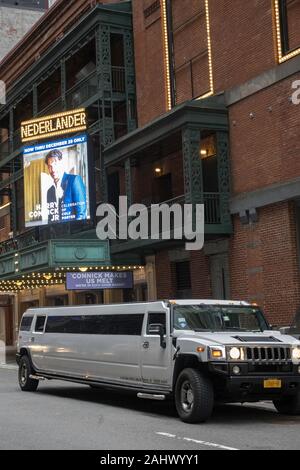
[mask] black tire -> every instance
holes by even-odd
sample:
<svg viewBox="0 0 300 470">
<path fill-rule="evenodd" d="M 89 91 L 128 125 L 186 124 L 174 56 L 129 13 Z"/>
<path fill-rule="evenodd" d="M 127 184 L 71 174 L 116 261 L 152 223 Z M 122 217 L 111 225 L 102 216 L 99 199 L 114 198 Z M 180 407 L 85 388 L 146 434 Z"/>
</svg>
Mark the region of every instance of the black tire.
<svg viewBox="0 0 300 470">
<path fill-rule="evenodd" d="M 292 396 L 283 397 L 279 400 L 272 401 L 275 407 L 280 414 L 294 416 L 299 416 L 300 414 L 300 393 L 299 391 L 296 395 Z"/>
<path fill-rule="evenodd" d="M 175 390 L 175 403 L 178 414 L 182 421 L 188 423 L 202 423 L 208 420 L 212 413 L 214 405 L 214 392 L 212 382 L 195 369 L 186 369 L 182 371 L 177 380 Z"/>
<path fill-rule="evenodd" d="M 34 373 L 31 366 L 29 358 L 26 356 L 22 356 L 22 357 L 19 364 L 19 371 L 18 375 L 19 381 L 19 385 L 22 391 L 30 391 L 32 392 L 37 390 L 39 384 L 39 380 L 32 379 L 31 380 L 30 375 Z"/>
</svg>

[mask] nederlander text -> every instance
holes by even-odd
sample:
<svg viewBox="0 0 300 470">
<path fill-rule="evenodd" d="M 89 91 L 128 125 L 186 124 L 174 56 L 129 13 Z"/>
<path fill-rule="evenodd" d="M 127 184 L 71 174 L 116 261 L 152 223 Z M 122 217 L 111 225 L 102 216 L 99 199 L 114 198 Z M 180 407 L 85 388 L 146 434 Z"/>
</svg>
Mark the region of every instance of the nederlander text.
<svg viewBox="0 0 300 470">
<path fill-rule="evenodd" d="M 21 130 L 22 142 L 26 142 L 43 139 L 48 137 L 61 135 L 79 131 L 86 130 L 86 113 L 84 109 L 76 110 L 47 117 L 24 122 L 21 125 Z"/>
</svg>

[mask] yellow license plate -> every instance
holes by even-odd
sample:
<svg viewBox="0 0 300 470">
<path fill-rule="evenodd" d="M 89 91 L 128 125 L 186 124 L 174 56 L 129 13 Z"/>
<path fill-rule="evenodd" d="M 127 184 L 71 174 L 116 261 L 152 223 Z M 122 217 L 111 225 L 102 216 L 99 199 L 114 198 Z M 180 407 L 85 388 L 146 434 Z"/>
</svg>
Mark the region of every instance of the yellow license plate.
<svg viewBox="0 0 300 470">
<path fill-rule="evenodd" d="M 271 379 L 269 380 L 265 380 L 264 383 L 264 388 L 267 389 L 281 389 L 282 387 L 282 381 L 280 380 L 275 379 Z"/>
</svg>

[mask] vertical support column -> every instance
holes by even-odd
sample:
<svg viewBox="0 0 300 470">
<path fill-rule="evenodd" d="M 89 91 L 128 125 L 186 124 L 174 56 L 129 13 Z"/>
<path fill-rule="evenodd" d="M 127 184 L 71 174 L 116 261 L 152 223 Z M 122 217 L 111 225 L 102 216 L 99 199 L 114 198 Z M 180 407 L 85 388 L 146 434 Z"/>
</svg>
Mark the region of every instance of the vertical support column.
<svg viewBox="0 0 300 470">
<path fill-rule="evenodd" d="M 11 186 L 11 204 L 10 208 L 11 224 L 11 228 L 15 237 L 17 230 L 17 207 L 16 188 L 16 182 L 13 182 Z"/>
<path fill-rule="evenodd" d="M 35 83 L 33 86 L 33 116 L 36 117 L 38 113 L 38 97 L 37 86 Z"/>
<path fill-rule="evenodd" d="M 157 300 L 157 290 L 156 277 L 155 256 L 150 256 L 146 257 L 146 265 L 145 270 L 146 274 L 148 297 L 148 301 L 153 301 Z"/>
<path fill-rule="evenodd" d="M 122 303 L 124 299 L 123 290 L 119 289 L 112 289 L 108 290 L 104 290 L 104 304 L 113 304 Z"/>
<path fill-rule="evenodd" d="M 67 109 L 66 94 L 67 89 L 66 70 L 66 62 L 64 57 L 61 61 L 61 93 L 62 109 L 65 110 Z"/>
<path fill-rule="evenodd" d="M 129 208 L 133 203 L 133 191 L 132 176 L 131 159 L 129 158 L 127 158 L 125 162 L 125 187 L 128 205 Z"/>
<path fill-rule="evenodd" d="M 13 147 L 14 131 L 14 117 L 13 108 L 10 108 L 9 115 L 9 141 L 10 153 L 14 152 L 13 151 Z"/>
<path fill-rule="evenodd" d="M 184 181 L 185 191 L 185 202 L 189 204 L 203 204 L 203 184 L 202 163 L 200 155 L 201 134 L 199 129 L 195 129 L 191 127 L 187 127 L 182 131 L 183 151 Z"/>
<path fill-rule="evenodd" d="M 112 96 L 112 84 L 111 61 L 110 34 L 110 26 L 102 24 L 96 29 L 96 62 L 98 82 L 98 89 L 101 90 L 102 98 L 102 120 L 103 142 L 104 147 L 105 147 L 113 143 L 114 139 L 114 124 L 113 119 Z"/>
<path fill-rule="evenodd" d="M 45 287 L 39 287 L 38 291 L 39 299 L 39 307 L 46 307 L 46 291 Z"/>
<path fill-rule="evenodd" d="M 73 306 L 76 305 L 76 292 L 74 291 L 69 291 L 68 294 L 68 302 L 69 306 Z"/>
<path fill-rule="evenodd" d="M 101 194 L 101 198 L 102 202 L 108 202 L 108 184 L 107 171 L 105 165 L 103 153 L 103 146 L 104 145 L 100 144 L 100 153 L 101 151 L 100 160 L 100 171 L 101 169 L 100 176 L 101 180 L 100 182 Z M 101 142 L 101 135 L 100 137 L 99 136 Z"/>
<path fill-rule="evenodd" d="M 135 101 L 136 94 L 135 77 L 134 52 L 132 32 L 130 30 L 126 30 L 124 36 L 125 65 L 126 87 L 127 116 L 127 122 L 128 132 L 135 130 L 137 126 L 137 123 L 135 117 L 135 111 L 132 107 L 136 106 Z"/>
<path fill-rule="evenodd" d="M 219 182 L 220 202 L 220 207 L 221 223 L 226 225 L 231 224 L 230 207 L 230 177 L 229 154 L 229 140 L 227 132 L 217 132 L 216 135 L 217 152 L 218 164 L 218 178 Z"/>
</svg>

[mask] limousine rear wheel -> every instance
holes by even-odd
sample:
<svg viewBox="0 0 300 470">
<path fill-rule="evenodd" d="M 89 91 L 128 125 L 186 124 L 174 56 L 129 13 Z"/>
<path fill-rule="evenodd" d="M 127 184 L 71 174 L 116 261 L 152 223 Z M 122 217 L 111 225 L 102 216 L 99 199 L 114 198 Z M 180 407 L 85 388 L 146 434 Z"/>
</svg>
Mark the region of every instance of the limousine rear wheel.
<svg viewBox="0 0 300 470">
<path fill-rule="evenodd" d="M 214 394 L 212 382 L 195 369 L 186 369 L 182 371 L 177 380 L 175 392 L 175 402 L 178 414 L 182 421 L 189 423 L 199 423 L 207 421 L 212 414 L 214 403 Z"/>
<path fill-rule="evenodd" d="M 39 380 L 31 379 L 30 376 L 33 373 L 29 358 L 26 356 L 22 356 L 19 366 L 19 384 L 22 391 L 36 391 L 39 384 Z"/>
</svg>

